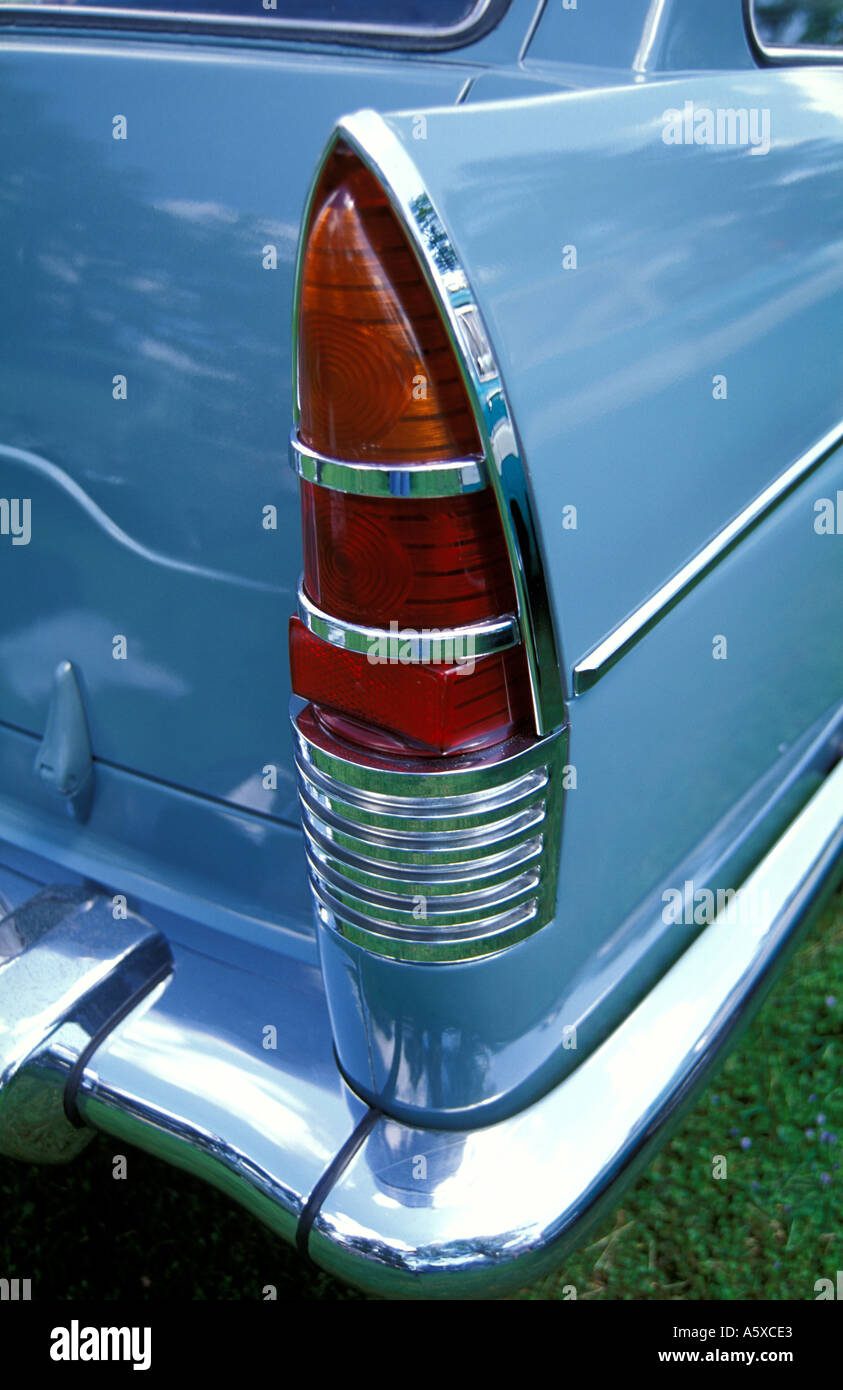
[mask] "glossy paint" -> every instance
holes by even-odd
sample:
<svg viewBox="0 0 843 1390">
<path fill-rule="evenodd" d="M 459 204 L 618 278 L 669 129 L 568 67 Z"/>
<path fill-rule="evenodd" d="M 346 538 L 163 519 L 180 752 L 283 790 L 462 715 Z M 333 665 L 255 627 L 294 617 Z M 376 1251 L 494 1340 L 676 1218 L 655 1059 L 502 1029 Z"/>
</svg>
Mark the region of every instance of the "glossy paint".
<svg viewBox="0 0 843 1390">
<path fill-rule="evenodd" d="M 0 547 L 0 585 L 17 596 L 0 629 L 0 721 L 31 733 L 43 732 L 55 664 L 71 659 L 83 690 L 95 759 L 296 824 L 297 812 L 284 771 L 292 765 L 285 711 L 289 693 L 285 632 L 301 565 L 296 481 L 286 464 L 290 421 L 292 274 L 301 209 L 314 164 L 336 117 L 379 94 L 384 106 L 453 102 L 466 78 L 461 69 L 411 61 L 210 51 L 201 47 L 45 39 L 0 41 L 0 102 L 4 127 L 19 131 L 3 158 L 0 287 L 8 329 L 0 356 L 0 496 L 32 499 L 32 538 L 28 545 Z M 127 140 L 112 139 L 113 115 L 127 116 Z M 114 636 L 126 636 L 127 660 L 113 659 Z M 282 769 L 275 788 L 263 786 L 266 765 Z M 126 400 L 114 399 L 113 378 L 126 376 Z M 263 269 L 266 247 L 275 247 L 277 270 Z M 275 508 L 276 530 L 265 529 L 266 507 Z"/>
<path fill-rule="evenodd" d="M 307 185 L 336 120 L 364 106 L 377 108 L 416 169 L 458 251 L 491 335 L 526 461 L 568 690 L 574 667 L 843 416 L 837 343 L 841 318 L 843 103 L 838 70 L 757 70 L 735 2 L 620 7 L 609 41 L 593 10 L 513 3 L 498 29 L 467 49 L 428 57 L 99 32 L 0 32 L 0 101 L 9 138 L 0 165 L 3 294 L 11 327 L 0 360 L 0 496 L 32 498 L 32 543 L 16 547 L 0 537 L 0 583 L 14 598 L 0 617 L 0 833 L 28 850 L 177 912 L 218 953 L 271 942 L 281 959 L 314 952 L 287 723 L 286 619 L 295 608 L 300 556 L 295 474 L 285 464 L 291 416 L 289 333 L 295 249 Z M 577 784 L 567 792 L 556 919 L 533 939 L 489 960 L 441 969 L 383 961 L 334 941 L 322 953 L 350 1073 L 364 1095 L 405 1121 L 460 1128 L 513 1114 L 582 1062 L 691 941 L 697 929 L 665 926 L 656 911 L 663 888 L 694 874 L 699 885 L 736 886 L 832 762 L 843 687 L 840 539 L 815 533 L 813 503 L 843 488 L 843 459 L 838 449 L 588 692 L 570 701 L 570 754 Z M 90 732 L 98 787 L 87 824 L 70 827 L 32 772 L 57 662 L 74 662 Z M 771 151 L 663 144 L 662 114 L 685 103 L 771 110 Z M 114 114 L 127 114 L 129 139 L 112 140 Z M 128 636 L 128 660 L 113 661 L 114 635 Z M 112 399 L 114 374 L 127 375 L 127 400 Z M 714 375 L 726 374 L 728 399 L 712 399 Z M 716 635 L 728 637 L 728 660 L 712 660 Z M 261 268 L 266 245 L 277 247 L 277 271 Z M 265 506 L 277 507 L 277 531 L 263 529 Z M 565 41 L 567 20 L 580 25 L 576 48 Z M 575 531 L 560 524 L 568 506 L 578 509 Z M 561 266 L 575 244 L 577 270 Z"/>
</svg>

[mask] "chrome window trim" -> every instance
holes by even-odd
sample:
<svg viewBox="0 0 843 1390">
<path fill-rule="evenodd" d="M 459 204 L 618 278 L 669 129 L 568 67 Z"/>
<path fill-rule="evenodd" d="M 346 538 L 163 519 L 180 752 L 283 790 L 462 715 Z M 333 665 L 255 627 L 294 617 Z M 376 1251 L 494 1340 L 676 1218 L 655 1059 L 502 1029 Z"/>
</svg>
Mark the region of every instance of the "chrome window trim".
<svg viewBox="0 0 843 1390">
<path fill-rule="evenodd" d="M 411 653 L 402 664 L 430 664 L 434 659 L 431 653 L 436 644 L 458 643 L 471 660 L 514 647 L 521 641 L 517 617 L 508 615 L 500 619 L 462 627 L 435 629 L 422 630 L 404 637 L 404 630 L 397 627 L 394 631 L 357 625 L 337 619 L 318 608 L 308 597 L 300 583 L 297 597 L 299 618 L 314 635 L 335 646 L 361 654 L 370 654 L 377 642 L 400 641 L 402 649 L 411 646 Z"/>
<path fill-rule="evenodd" d="M 832 428 L 764 490 L 663 585 L 573 667 L 573 694 L 577 696 L 589 690 L 728 554 L 741 541 L 826 459 L 843 440 L 843 421 Z"/>
<path fill-rule="evenodd" d="M 522 638 L 526 654 L 537 732 L 543 736 L 561 727 L 565 720 L 564 690 L 559 653 L 539 541 L 538 526 L 519 439 L 489 335 L 452 242 L 414 164 L 398 138 L 378 112 L 367 110 L 342 119 L 325 149 L 308 196 L 302 224 L 293 311 L 293 359 L 296 376 L 298 324 L 302 252 L 313 199 L 321 171 L 338 140 L 347 142 L 377 177 L 415 248 L 421 268 L 442 314 L 470 400 L 484 448 L 489 480 L 495 492 L 513 572 Z M 479 364 L 466 335 L 466 310 L 471 310 L 472 339 L 479 333 L 485 338 L 483 360 Z M 296 430 L 300 421 L 297 383 L 293 399 Z"/>
<path fill-rule="evenodd" d="M 385 465 L 362 462 L 349 463 L 331 458 L 302 443 L 295 428 L 291 435 L 289 448 L 291 465 L 298 476 L 308 482 L 346 493 L 366 496 L 439 498 L 459 495 L 484 489 L 487 485 L 483 459 Z"/>
<path fill-rule="evenodd" d="M 355 23 L 340 25 L 327 21 L 308 21 L 304 18 L 272 19 L 266 14 L 253 19 L 246 16 L 183 12 L 177 9 L 156 11 L 117 6 L 107 7 L 64 5 L 0 5 L 0 23 L 30 23 L 37 26 L 63 27 L 62 20 L 70 27 L 84 28 L 146 30 L 165 32 L 192 30 L 221 35 L 274 38 L 357 47 L 384 48 L 388 50 L 428 52 L 463 47 L 481 38 L 495 28 L 509 7 L 511 0 L 478 0 L 470 14 L 457 25 L 433 28 Z"/>
<path fill-rule="evenodd" d="M 838 65 L 843 63 L 843 46 L 816 47 L 800 46 L 793 47 L 765 45 L 758 34 L 755 26 L 753 0 L 743 0 L 744 23 L 749 43 L 755 57 L 759 64 L 767 66 L 818 65 Z"/>
</svg>

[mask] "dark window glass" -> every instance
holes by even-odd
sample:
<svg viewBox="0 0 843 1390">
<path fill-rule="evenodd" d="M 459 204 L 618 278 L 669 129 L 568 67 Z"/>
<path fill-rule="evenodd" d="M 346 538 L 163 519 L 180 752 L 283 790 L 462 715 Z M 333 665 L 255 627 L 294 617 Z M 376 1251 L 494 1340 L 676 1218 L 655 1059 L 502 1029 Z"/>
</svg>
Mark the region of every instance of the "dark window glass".
<svg viewBox="0 0 843 1390">
<path fill-rule="evenodd" d="M 843 46 L 843 0 L 753 0 L 753 15 L 756 34 L 764 47 L 824 47 Z"/>
<path fill-rule="evenodd" d="M 36 9 L 42 4 L 65 5 L 69 8 L 106 8 L 118 10 L 143 10 L 153 13 L 162 11 L 193 14 L 226 15 L 267 20 L 290 20 L 306 27 L 308 23 L 333 24 L 339 31 L 348 26 L 375 25 L 391 29 L 439 30 L 461 24 L 478 8 L 478 0 L 0 0 L 0 4 L 31 5 Z"/>
</svg>

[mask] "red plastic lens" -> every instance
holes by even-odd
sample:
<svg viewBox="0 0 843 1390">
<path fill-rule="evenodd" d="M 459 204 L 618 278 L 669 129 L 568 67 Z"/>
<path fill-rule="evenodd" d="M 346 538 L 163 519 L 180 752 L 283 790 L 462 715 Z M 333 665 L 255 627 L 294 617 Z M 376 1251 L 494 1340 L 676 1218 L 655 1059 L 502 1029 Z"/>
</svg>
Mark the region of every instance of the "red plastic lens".
<svg viewBox="0 0 843 1390">
<path fill-rule="evenodd" d="M 407 741 L 405 751 L 417 754 L 438 755 L 491 746 L 519 730 L 529 718 L 530 697 L 521 648 L 513 648 L 460 665 L 402 664 L 399 659 L 373 663 L 367 654 L 344 650 L 318 638 L 295 617 L 290 620 L 290 654 L 293 692 L 317 705 L 322 719 L 340 735 L 382 751 L 396 751 L 396 738 L 384 737 L 383 730 Z"/>
<path fill-rule="evenodd" d="M 476 457 L 482 453 L 477 430 L 457 364 L 444 327 L 410 244 L 377 180 L 348 148 L 340 144 L 326 163 L 313 203 L 302 271 L 299 317 L 299 378 L 300 436 L 305 444 L 330 457 L 351 462 L 425 462 Z"/>
<path fill-rule="evenodd" d="M 494 497 L 490 490 L 449 498 L 416 499 L 356 496 L 301 482 L 304 547 L 304 588 L 315 605 L 336 618 L 359 625 L 388 628 L 393 621 L 404 627 L 458 627 L 516 612 L 516 600 L 509 559 Z"/>
</svg>

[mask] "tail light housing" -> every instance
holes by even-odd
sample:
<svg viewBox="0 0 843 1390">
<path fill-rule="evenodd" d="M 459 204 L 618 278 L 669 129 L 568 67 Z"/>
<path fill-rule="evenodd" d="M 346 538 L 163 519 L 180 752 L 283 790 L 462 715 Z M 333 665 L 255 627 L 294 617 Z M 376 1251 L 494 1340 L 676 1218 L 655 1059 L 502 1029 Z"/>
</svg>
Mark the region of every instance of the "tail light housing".
<svg viewBox="0 0 843 1390">
<path fill-rule="evenodd" d="M 290 659 L 300 797 L 318 919 L 333 934 L 392 959 L 439 963 L 494 953 L 542 926 L 553 913 L 561 791 L 554 772 L 562 742 L 541 706 L 535 631 L 528 599 L 537 551 L 525 561 L 515 523 L 527 491 L 507 515 L 494 435 L 512 452 L 517 446 L 495 361 L 478 311 L 451 251 L 444 283 L 437 267 L 448 241 L 432 207 L 416 204 L 411 216 L 348 140 L 336 139 L 312 190 L 299 259 L 296 310 L 296 421 L 290 453 L 300 479 L 304 565 L 297 613 L 290 620 Z"/>
</svg>

